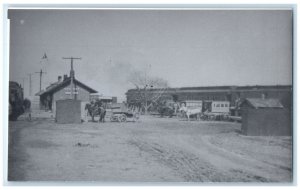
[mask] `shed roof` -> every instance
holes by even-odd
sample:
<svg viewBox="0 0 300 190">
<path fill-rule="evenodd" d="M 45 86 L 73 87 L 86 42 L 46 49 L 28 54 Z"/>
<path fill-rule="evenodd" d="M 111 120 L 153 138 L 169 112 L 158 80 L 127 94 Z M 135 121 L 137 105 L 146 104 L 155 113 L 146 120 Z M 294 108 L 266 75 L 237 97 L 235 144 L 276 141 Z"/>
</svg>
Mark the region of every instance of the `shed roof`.
<svg viewBox="0 0 300 190">
<path fill-rule="evenodd" d="M 280 101 L 277 99 L 270 99 L 272 98 L 268 99 L 254 98 L 246 98 L 244 102 L 243 102 L 241 106 L 244 106 L 242 105 L 247 104 L 256 109 L 261 108 L 284 108 Z"/>
<path fill-rule="evenodd" d="M 58 82 L 52 84 L 45 89 L 47 90 L 43 90 L 37 93 L 35 94 L 39 96 L 40 96 L 57 91 L 63 87 L 67 86 L 71 81 L 71 79 L 69 76 L 67 79 L 62 82 L 58 83 Z M 79 81 L 75 79 L 74 78 L 74 82 L 75 84 L 80 86 L 85 89 L 91 93 L 97 93 L 97 91 L 84 84 Z"/>
</svg>

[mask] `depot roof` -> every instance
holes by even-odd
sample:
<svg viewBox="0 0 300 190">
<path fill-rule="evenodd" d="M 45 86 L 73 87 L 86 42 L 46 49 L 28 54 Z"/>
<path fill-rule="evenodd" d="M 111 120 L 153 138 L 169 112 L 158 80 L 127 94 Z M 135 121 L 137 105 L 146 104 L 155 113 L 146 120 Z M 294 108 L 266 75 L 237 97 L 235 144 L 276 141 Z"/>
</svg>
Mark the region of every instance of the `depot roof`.
<svg viewBox="0 0 300 190">
<path fill-rule="evenodd" d="M 45 89 L 47 90 L 43 90 L 35 94 L 38 96 L 42 96 L 46 94 L 53 93 L 63 88 L 71 83 L 71 77 L 66 78 L 64 81 L 60 82 L 57 82 L 52 84 Z M 79 81 L 75 79 L 74 80 L 74 84 L 79 86 L 83 88 L 89 92 L 90 93 L 97 93 L 97 91 L 86 85 Z"/>
</svg>

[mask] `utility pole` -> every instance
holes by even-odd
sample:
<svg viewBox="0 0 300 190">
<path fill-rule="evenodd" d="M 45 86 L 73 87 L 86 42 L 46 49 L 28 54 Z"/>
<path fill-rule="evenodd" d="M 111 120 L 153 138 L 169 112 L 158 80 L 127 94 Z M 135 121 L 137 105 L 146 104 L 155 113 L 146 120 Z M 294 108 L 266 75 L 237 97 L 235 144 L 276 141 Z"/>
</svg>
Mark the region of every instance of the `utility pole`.
<svg viewBox="0 0 300 190">
<path fill-rule="evenodd" d="M 74 83 L 75 73 L 73 67 L 73 60 L 78 59 L 76 60 L 81 60 L 81 58 L 71 57 L 63 57 L 63 59 L 70 59 L 71 61 L 71 68 L 70 72 L 71 82 L 71 95 L 72 99 L 74 99 L 75 101 L 76 97 L 74 91 Z"/>
<path fill-rule="evenodd" d="M 22 81 L 23 95 L 23 99 L 25 96 L 25 79 L 26 78 L 22 77 Z"/>
<path fill-rule="evenodd" d="M 22 85 L 20 81 L 20 84 L 21 85 L 23 92 L 23 96 L 25 96 L 25 77 L 18 77 L 18 81 L 22 80 Z"/>
<path fill-rule="evenodd" d="M 31 76 L 34 74 L 32 73 L 28 74 L 29 76 L 29 96 L 33 95 L 32 94 L 32 83 Z"/>
<path fill-rule="evenodd" d="M 39 73 L 40 75 L 40 89 L 39 89 L 41 92 L 42 88 L 42 77 L 43 73 L 47 74 L 45 73 L 47 72 L 43 72 L 41 68 L 40 72 L 36 72 L 34 73 Z"/>
<path fill-rule="evenodd" d="M 23 76 L 22 80 L 22 84 L 23 90 L 24 92 L 25 85 L 24 87 L 25 83 L 25 78 Z"/>
</svg>

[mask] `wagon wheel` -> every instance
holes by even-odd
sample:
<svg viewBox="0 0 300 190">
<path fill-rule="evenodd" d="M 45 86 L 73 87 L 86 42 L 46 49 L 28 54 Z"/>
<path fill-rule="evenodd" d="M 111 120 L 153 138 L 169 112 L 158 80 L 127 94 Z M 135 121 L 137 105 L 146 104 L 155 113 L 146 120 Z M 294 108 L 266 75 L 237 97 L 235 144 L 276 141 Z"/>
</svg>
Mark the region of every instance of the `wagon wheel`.
<svg viewBox="0 0 300 190">
<path fill-rule="evenodd" d="M 186 114 L 183 112 L 181 111 L 177 113 L 177 117 L 181 119 L 186 118 Z"/>
<path fill-rule="evenodd" d="M 134 119 L 137 120 L 139 119 L 140 115 L 139 113 L 135 113 L 134 115 Z"/>
<path fill-rule="evenodd" d="M 223 115 L 223 120 L 225 121 L 229 121 L 229 115 L 225 114 L 227 115 Z"/>
<path fill-rule="evenodd" d="M 216 119 L 216 117 L 217 116 L 214 115 L 210 116 L 210 120 L 213 121 L 217 120 Z"/>
<path fill-rule="evenodd" d="M 119 116 L 118 119 L 119 122 L 126 122 L 127 117 L 125 117 L 127 116 L 123 114 Z"/>
<path fill-rule="evenodd" d="M 209 117 L 207 115 L 203 115 L 203 120 L 207 121 L 208 119 L 209 121 Z"/>
<path fill-rule="evenodd" d="M 111 122 L 115 121 L 115 119 L 114 115 L 111 115 L 110 120 Z"/>
</svg>

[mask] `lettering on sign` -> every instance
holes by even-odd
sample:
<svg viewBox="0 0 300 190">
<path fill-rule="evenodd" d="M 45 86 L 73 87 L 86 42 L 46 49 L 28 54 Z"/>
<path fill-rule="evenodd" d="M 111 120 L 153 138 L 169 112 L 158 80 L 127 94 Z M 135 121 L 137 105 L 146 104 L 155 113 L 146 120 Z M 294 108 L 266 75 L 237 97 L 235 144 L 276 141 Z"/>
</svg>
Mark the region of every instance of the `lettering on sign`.
<svg viewBox="0 0 300 190">
<path fill-rule="evenodd" d="M 71 93 L 71 91 L 67 91 L 64 93 L 70 95 Z M 79 94 L 78 91 L 74 91 L 73 94 Z"/>
<path fill-rule="evenodd" d="M 65 94 L 70 95 L 71 93 L 71 88 L 70 87 L 66 87 L 65 89 L 64 87 L 65 93 Z M 78 87 L 75 88 L 74 86 L 73 90 L 73 94 L 79 94 L 79 92 L 78 92 L 80 88 Z"/>
</svg>

